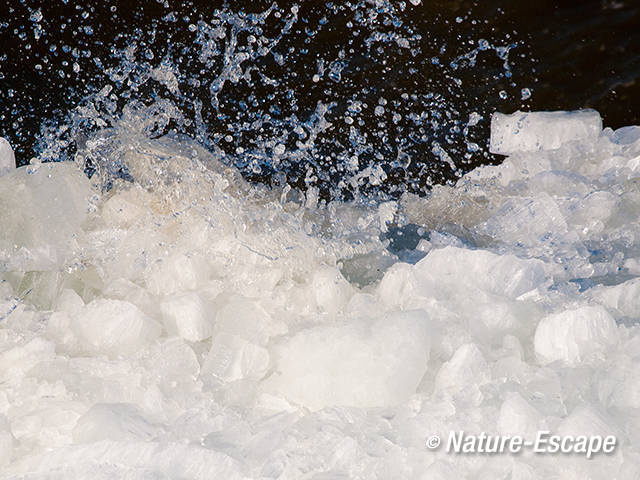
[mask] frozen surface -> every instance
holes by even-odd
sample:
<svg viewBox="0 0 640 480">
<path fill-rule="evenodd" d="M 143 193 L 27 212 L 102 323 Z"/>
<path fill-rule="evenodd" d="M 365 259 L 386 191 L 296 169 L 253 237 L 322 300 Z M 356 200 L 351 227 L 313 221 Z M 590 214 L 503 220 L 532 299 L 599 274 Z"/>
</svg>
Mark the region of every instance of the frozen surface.
<svg viewBox="0 0 640 480">
<path fill-rule="evenodd" d="M 318 207 L 314 198 L 289 198 L 285 192 L 250 186 L 191 141 L 168 138 L 142 140 L 124 128 L 115 133 L 133 181 L 115 180 L 109 190 L 93 184 L 71 163 L 29 165 L 0 177 L 0 465 L 3 478 L 182 478 L 379 479 L 402 478 L 637 479 L 640 472 L 640 162 L 640 128 L 600 131 L 599 118 L 593 111 L 576 114 L 528 114 L 518 134 L 507 123 L 516 117 L 499 117 L 492 136 L 501 142 L 500 152 L 514 152 L 502 165 L 478 168 L 451 187 L 436 187 L 426 199 L 407 195 L 398 202 L 376 207 L 339 203 Z M 451 430 L 532 437 L 539 428 L 566 435 L 613 434 L 619 439 L 616 453 L 587 460 L 579 456 L 517 455 L 456 455 L 426 448 L 426 438 L 436 433 L 446 437 Z M 384 240 L 389 221 L 423 232 L 409 263 L 397 261 Z"/>
<path fill-rule="evenodd" d="M 537 328 L 534 340 L 537 359 L 542 363 L 549 363 L 557 360 L 574 365 L 586 360 L 593 354 L 605 354 L 607 347 L 617 343 L 618 330 L 614 318 L 601 306 L 584 306 L 584 307 L 553 314 L 542 319 Z"/>
<path fill-rule="evenodd" d="M 0 237 L 0 263 L 7 264 L 9 269 L 28 271 L 46 271 L 61 265 L 72 259 L 83 233 L 80 227 L 87 214 L 89 207 L 88 201 L 91 193 L 89 182 L 86 178 L 73 164 L 36 164 L 13 170 L 0 178 L 0 221 L 3 233 Z"/>
<path fill-rule="evenodd" d="M 512 114 L 493 113 L 491 127 L 490 152 L 497 154 L 508 155 L 518 152 L 522 152 L 557 149 L 565 143 L 596 137 L 602 130 L 602 121 L 598 112 L 594 110 L 583 110 L 567 112 L 522 112 L 518 111 Z"/>
<path fill-rule="evenodd" d="M 276 349 L 278 360 L 278 370 L 265 384 L 268 391 L 307 406 L 315 410 L 334 405 L 369 407 L 401 404 L 414 393 L 427 368 L 430 348 L 429 319 L 425 311 L 408 311 L 383 317 L 377 320 L 359 319 L 340 326 L 320 326 L 304 330 L 289 339 Z"/>
<path fill-rule="evenodd" d="M 5 174 L 14 169 L 16 165 L 14 153 L 9 142 L 4 138 L 0 136 L 0 176 Z"/>
</svg>

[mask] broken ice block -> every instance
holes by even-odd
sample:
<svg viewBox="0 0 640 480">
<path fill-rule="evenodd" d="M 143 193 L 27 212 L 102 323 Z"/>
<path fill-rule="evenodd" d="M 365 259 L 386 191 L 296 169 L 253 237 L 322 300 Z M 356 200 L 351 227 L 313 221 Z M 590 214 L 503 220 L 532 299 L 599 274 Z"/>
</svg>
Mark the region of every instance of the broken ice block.
<svg viewBox="0 0 640 480">
<path fill-rule="evenodd" d="M 0 137 L 0 176 L 14 169 L 16 165 L 14 153 L 8 141 L 2 137 Z"/>
<path fill-rule="evenodd" d="M 578 308 L 550 315 L 541 320 L 536 330 L 534 342 L 536 355 L 540 363 L 545 364 L 559 360 L 570 365 L 576 365 L 592 354 L 602 352 L 609 346 L 617 342 L 619 337 L 615 321 L 605 308 L 598 306 L 583 306 Z"/>
<path fill-rule="evenodd" d="M 605 286 L 594 289 L 592 294 L 594 299 L 622 317 L 636 318 L 640 317 L 640 278 L 637 277 L 620 284 L 612 286 Z"/>
<path fill-rule="evenodd" d="M 595 138 L 599 136 L 602 130 L 602 121 L 599 113 L 595 110 L 587 109 L 574 111 L 536 112 L 525 112 L 517 111 L 512 114 L 493 113 L 491 124 L 490 151 L 495 154 L 508 155 L 518 152 L 525 152 L 556 149 L 568 142 L 589 138 Z"/>
<path fill-rule="evenodd" d="M 157 322 L 145 314 L 134 305 L 128 302 L 116 300 L 96 299 L 87 305 L 75 318 L 75 328 L 83 342 L 83 346 L 87 351 L 103 352 L 117 355 L 123 352 L 131 352 L 151 342 L 160 336 L 161 328 Z"/>
<path fill-rule="evenodd" d="M 257 302 L 245 297 L 238 296 L 234 296 L 216 312 L 215 323 L 216 332 L 222 331 L 233 335 L 237 335 L 251 342 L 262 345 L 266 344 L 270 336 L 281 334 L 286 332 L 286 325 L 274 318 Z"/>
<path fill-rule="evenodd" d="M 192 290 L 197 288 L 198 284 L 204 280 L 207 276 L 207 264 L 182 253 L 178 253 L 171 256 L 159 264 L 150 266 L 146 275 L 146 282 L 148 290 L 152 293 L 156 295 L 162 294 L 166 295 L 185 290 Z"/>
<path fill-rule="evenodd" d="M 337 268 L 328 266 L 318 269 L 314 274 L 311 282 L 312 290 L 312 294 L 320 310 L 331 313 L 335 313 L 343 309 L 353 293 L 351 285 L 346 281 Z"/>
<path fill-rule="evenodd" d="M 213 327 L 210 321 L 206 305 L 198 293 L 191 292 L 171 296 L 161 302 L 160 309 L 165 327 L 170 335 L 177 335 L 188 341 L 196 342 L 201 341 L 211 336 L 213 332 Z"/>
<path fill-rule="evenodd" d="M 0 414 L 0 467 L 7 465 L 10 461 L 12 456 L 15 440 L 13 435 L 9 424 L 6 417 L 2 414 Z"/>
<path fill-rule="evenodd" d="M 73 432 L 73 438 L 76 443 L 89 443 L 107 439 L 119 441 L 151 440 L 159 433 L 159 429 L 145 419 L 142 412 L 136 405 L 123 403 L 102 403 L 94 405 L 78 420 Z"/>
<path fill-rule="evenodd" d="M 574 437 L 582 435 L 594 436 L 597 435 L 603 437 L 613 435 L 619 437 L 621 432 L 618 431 L 613 420 L 606 412 L 595 406 L 585 403 L 577 405 L 569 415 L 563 419 L 557 428 L 558 434 L 566 436 L 570 435 Z"/>
<path fill-rule="evenodd" d="M 265 376 L 270 360 L 268 351 L 264 348 L 248 341 L 239 336 L 222 332 L 215 336 L 212 343 L 211 349 L 203 364 L 202 372 L 206 374 L 212 374 L 225 381 L 232 381 L 247 378 L 259 379 Z"/>
<path fill-rule="evenodd" d="M 390 314 L 376 321 L 364 320 L 355 321 L 348 324 L 321 326 L 303 330 L 283 343 L 277 353 L 279 360 L 274 374 L 265 381 L 266 392 L 279 395 L 315 410 L 334 405 L 366 407 L 384 406 L 398 404 L 414 393 L 427 368 L 430 349 L 430 325 L 425 311 L 420 310 Z"/>
<path fill-rule="evenodd" d="M 0 263 L 6 262 L 7 268 L 23 271 L 37 271 L 48 270 L 62 263 L 74 255 L 74 248 L 83 232 L 81 226 L 86 217 L 91 189 L 89 179 L 71 162 L 61 162 L 18 168 L 0 177 L 0 223 L 1 227 L 0 242 Z"/>
<path fill-rule="evenodd" d="M 424 290 L 433 285 L 438 285 L 449 290 L 456 288 L 464 282 L 485 291 L 501 296 L 515 298 L 542 285 L 546 280 L 544 265 L 541 261 L 531 259 L 525 260 L 512 255 L 498 255 L 485 250 L 473 250 L 448 246 L 444 248 L 434 250 L 416 264 L 413 269 Z"/>
<path fill-rule="evenodd" d="M 0 352 L 0 384 L 12 378 L 18 377 L 41 362 L 49 360 L 55 356 L 55 345 L 41 337 L 37 337 L 21 345 L 17 345 Z"/>
<path fill-rule="evenodd" d="M 497 422 L 497 429 L 503 435 L 522 435 L 533 438 L 542 425 L 543 421 L 543 417 L 539 411 L 517 392 L 510 392 L 501 406 Z"/>
<path fill-rule="evenodd" d="M 438 390 L 458 391 L 463 389 L 469 385 L 479 385 L 488 382 L 491 378 L 491 374 L 487 363 L 482 353 L 474 343 L 465 344 L 458 348 L 450 360 L 444 363 L 436 376 L 435 385 Z"/>
</svg>

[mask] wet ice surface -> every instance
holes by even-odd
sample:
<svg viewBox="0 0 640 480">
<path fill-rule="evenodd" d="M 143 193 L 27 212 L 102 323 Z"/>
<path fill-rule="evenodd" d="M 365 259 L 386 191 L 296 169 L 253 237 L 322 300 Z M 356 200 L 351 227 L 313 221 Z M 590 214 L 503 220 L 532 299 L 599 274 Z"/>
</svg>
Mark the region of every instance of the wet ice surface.
<svg viewBox="0 0 640 480">
<path fill-rule="evenodd" d="M 591 110 L 584 110 L 575 112 L 543 112 L 527 113 L 517 112 L 508 116 L 497 112 L 492 117 L 492 134 L 490 146 L 492 153 L 506 155 L 524 151 L 551 150 L 559 148 L 563 143 L 589 138 L 598 135 L 602 129 L 602 121 L 598 112 Z"/>
<path fill-rule="evenodd" d="M 0 175 L 1 175 L 9 171 L 15 167 L 15 157 L 12 149 L 8 141 L 0 136 Z"/>
<path fill-rule="evenodd" d="M 0 179 L 0 279 L 0 462 L 7 478 L 521 478 L 637 478 L 640 473 L 640 339 L 638 323 L 640 316 L 640 127 L 593 132 L 594 114 L 555 114 L 540 124 L 540 114 L 498 118 L 492 133 L 512 154 L 502 165 L 477 168 L 453 186 L 437 186 L 426 199 L 405 194 L 400 201 L 373 206 L 335 202 L 319 208 L 314 200 L 251 185 L 186 138 L 134 139 L 120 133 L 132 182 L 120 178 L 108 192 L 95 187 L 73 163 L 38 164 L 7 171 Z M 617 435 L 617 452 L 587 460 L 582 456 L 516 455 L 455 455 L 426 449 L 427 436 L 457 430 L 532 436 L 541 428 L 562 434 Z M 413 232 L 403 251 L 414 251 L 412 262 L 399 262 L 388 245 L 390 219 L 396 232 Z M 523 126 L 517 133 L 510 126 L 519 120 Z"/>
</svg>

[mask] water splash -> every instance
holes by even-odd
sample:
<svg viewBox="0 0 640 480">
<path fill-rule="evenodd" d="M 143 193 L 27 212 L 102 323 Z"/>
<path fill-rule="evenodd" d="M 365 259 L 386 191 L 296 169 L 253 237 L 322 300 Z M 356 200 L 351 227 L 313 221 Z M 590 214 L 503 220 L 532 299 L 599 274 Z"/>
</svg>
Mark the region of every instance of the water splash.
<svg viewBox="0 0 640 480">
<path fill-rule="evenodd" d="M 63 79 L 75 76 L 87 84 L 70 88 L 69 97 L 79 104 L 69 112 L 61 112 L 46 121 L 36 148 L 43 160 L 74 159 L 85 162 L 87 174 L 100 174 L 107 186 L 113 177 L 128 178 L 127 167 L 116 153 L 138 137 L 155 137 L 171 133 L 186 133 L 221 158 L 224 163 L 238 167 L 247 179 L 274 185 L 288 184 L 298 190 L 316 189 L 320 199 L 396 198 L 404 192 L 425 193 L 433 184 L 454 181 L 477 164 L 490 161 L 485 142 L 490 101 L 471 96 L 470 92 L 511 92 L 514 99 L 519 97 L 509 53 L 523 46 L 511 34 L 477 39 L 453 31 L 451 22 L 441 17 L 433 26 L 425 25 L 425 6 L 380 0 L 288 6 L 272 3 L 254 12 L 240 8 L 195 9 L 189 2 L 157 4 L 154 11 L 146 14 L 144 28 L 117 32 L 106 56 L 98 53 L 108 45 L 90 43 L 98 26 L 91 23 L 98 7 L 79 9 L 78 17 L 64 19 L 80 35 L 75 45 L 55 42 L 54 20 L 42 9 L 29 9 L 33 32 L 22 32 L 24 39 L 35 43 L 44 41 L 50 47 L 42 62 Z M 111 4 L 112 18 L 124 14 Z M 60 67 L 53 67 L 54 59 L 62 59 Z"/>
</svg>

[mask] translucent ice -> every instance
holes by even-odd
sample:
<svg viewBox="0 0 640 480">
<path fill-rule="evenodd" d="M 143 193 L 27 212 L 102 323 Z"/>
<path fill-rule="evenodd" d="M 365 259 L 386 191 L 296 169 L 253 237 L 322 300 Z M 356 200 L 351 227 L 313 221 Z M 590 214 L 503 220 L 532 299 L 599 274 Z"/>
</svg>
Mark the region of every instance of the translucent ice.
<svg viewBox="0 0 640 480">
<path fill-rule="evenodd" d="M 77 422 L 73 432 L 74 441 L 78 443 L 89 443 L 104 440 L 128 441 L 135 440 L 151 440 L 160 433 L 158 428 L 148 422 L 136 406 L 128 404 L 96 404 L 89 409 Z"/>
<path fill-rule="evenodd" d="M 518 150 L 500 165 L 480 167 L 454 184 L 436 187 L 426 199 L 406 194 L 397 204 L 367 205 L 297 198 L 290 191 L 250 186 L 192 141 L 169 137 L 140 140 L 126 125 L 111 134 L 121 145 L 131 179 L 118 179 L 107 188 L 70 163 L 30 165 L 0 176 L 0 467 L 4 478 L 553 478 L 561 469 L 563 478 L 636 479 L 640 460 L 638 418 L 640 407 L 640 262 L 640 182 L 638 128 L 596 131 L 576 141 L 577 125 L 588 117 L 559 114 L 530 118 L 533 131 L 548 119 L 558 135 L 538 129 L 543 148 L 527 151 L 511 137 Z M 529 441 L 539 428 L 567 434 L 616 434 L 620 440 L 615 453 L 586 460 L 578 456 L 510 455 L 458 456 L 425 448 L 425 437 L 458 429 L 524 436 Z M 417 242 L 388 240 L 397 232 L 416 232 Z"/>
<path fill-rule="evenodd" d="M 416 273 L 425 280 L 441 286 L 445 285 L 451 281 L 456 283 L 463 279 L 467 283 L 483 290 L 513 298 L 517 297 L 538 287 L 545 281 L 544 265 L 540 262 L 535 260 L 523 260 L 511 255 L 497 255 L 485 250 L 474 250 L 451 247 L 447 247 L 431 252 L 415 266 Z"/>
<path fill-rule="evenodd" d="M 498 431 L 504 435 L 523 435 L 529 438 L 534 438 L 537 432 L 545 428 L 543 415 L 534 407 L 530 404 L 518 393 L 513 392 L 507 395 L 505 400 L 501 406 L 497 425 Z"/>
<path fill-rule="evenodd" d="M 202 372 L 227 381 L 233 381 L 248 378 L 258 380 L 264 377 L 269 366 L 270 358 L 268 351 L 259 345 L 252 343 L 237 335 L 221 332 L 213 338 L 210 351 L 203 363 Z"/>
<path fill-rule="evenodd" d="M 0 237 L 0 262 L 11 265 L 12 269 L 25 271 L 30 270 L 45 270 L 58 266 L 71 257 L 78 246 L 78 242 L 83 233 L 81 226 L 87 215 L 90 192 L 89 181 L 73 164 L 59 163 L 23 167 L 13 170 L 0 178 L 0 223 L 2 230 Z"/>
<path fill-rule="evenodd" d="M 640 318 L 640 278 L 635 278 L 614 286 L 601 287 L 594 291 L 593 296 L 607 307 L 619 313 L 621 317 L 633 318 L 634 319 Z"/>
<path fill-rule="evenodd" d="M 9 142 L 4 138 L 0 136 L 0 176 L 4 175 L 14 169 L 16 165 L 14 153 L 11 147 Z"/>
<path fill-rule="evenodd" d="M 598 112 L 594 110 L 582 110 L 571 112 L 518 112 L 508 115 L 497 113 L 492 114 L 491 129 L 490 151 L 497 154 L 508 155 L 513 153 L 556 149 L 565 143 L 595 137 L 602 131 L 602 121 Z"/>
<path fill-rule="evenodd" d="M 608 346 L 615 344 L 620 336 L 614 319 L 605 309 L 599 306 L 583 306 L 547 316 L 540 321 L 535 334 L 535 349 L 538 360 L 544 364 L 558 360 L 574 365 L 586 359 L 591 355 L 605 352 Z"/>
<path fill-rule="evenodd" d="M 156 321 L 146 315 L 131 303 L 117 300 L 97 299 L 87 305 L 83 310 L 73 317 L 72 328 L 76 333 L 80 342 L 80 348 L 95 352 L 102 352 L 115 355 L 134 351 L 158 337 L 161 332 L 161 327 Z"/>
<path fill-rule="evenodd" d="M 6 466 L 10 461 L 12 456 L 15 439 L 14 439 L 9 423 L 4 415 L 0 415 L 0 467 Z"/>
<path fill-rule="evenodd" d="M 161 302 L 160 307 L 165 327 L 170 334 L 176 334 L 186 340 L 193 341 L 201 341 L 211 336 L 213 329 L 212 322 L 206 304 L 198 294 L 193 292 L 176 295 L 172 295 Z"/>
<path fill-rule="evenodd" d="M 471 386 L 476 386 L 490 381 L 491 375 L 488 365 L 482 353 L 474 343 L 465 344 L 458 348 L 450 360 L 444 363 L 437 375 L 435 383 L 437 389 L 452 392 L 457 392 L 468 388 Z"/>
</svg>

